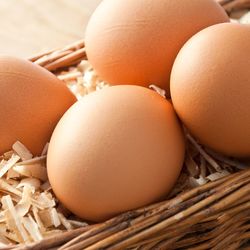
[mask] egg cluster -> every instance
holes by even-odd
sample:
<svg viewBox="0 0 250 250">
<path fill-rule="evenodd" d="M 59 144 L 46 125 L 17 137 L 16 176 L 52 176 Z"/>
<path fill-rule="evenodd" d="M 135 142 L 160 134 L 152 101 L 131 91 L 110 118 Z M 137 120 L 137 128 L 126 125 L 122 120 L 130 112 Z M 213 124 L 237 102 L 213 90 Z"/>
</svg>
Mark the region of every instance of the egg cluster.
<svg viewBox="0 0 250 250">
<path fill-rule="evenodd" d="M 85 41 L 87 54 L 89 60 L 100 77 L 112 84 L 134 84 L 148 87 L 151 83 L 165 89 L 169 95 L 169 81 L 172 67 L 175 59 L 179 51 L 188 39 L 201 30 L 212 25 L 230 21 L 222 7 L 213 0 L 183 0 L 179 1 L 163 0 L 128 0 L 124 1 L 118 0 L 104 0 L 97 8 L 91 18 L 87 27 Z"/>
<path fill-rule="evenodd" d="M 122 212 L 141 207 L 166 197 L 173 187 L 181 171 L 185 155 L 185 137 L 182 125 L 202 144 L 222 154 L 237 157 L 250 157 L 250 70 L 250 25 L 232 24 L 220 5 L 215 0 L 185 0 L 179 1 L 163 0 L 159 1 L 151 0 L 103 0 L 90 19 L 85 38 L 88 59 L 102 82 L 106 82 L 111 86 L 92 93 L 77 101 L 73 94 L 53 75 L 40 67 L 24 60 L 6 57 L 0 58 L 0 113 L 4 122 L 0 124 L 0 153 L 6 152 L 17 139 L 29 147 L 34 155 L 39 155 L 46 142 L 50 141 L 47 158 L 47 170 L 50 183 L 57 198 L 71 211 L 78 216 L 90 221 L 103 221 Z M 172 100 L 168 100 L 148 86 L 153 84 L 157 85 Z"/>
</svg>

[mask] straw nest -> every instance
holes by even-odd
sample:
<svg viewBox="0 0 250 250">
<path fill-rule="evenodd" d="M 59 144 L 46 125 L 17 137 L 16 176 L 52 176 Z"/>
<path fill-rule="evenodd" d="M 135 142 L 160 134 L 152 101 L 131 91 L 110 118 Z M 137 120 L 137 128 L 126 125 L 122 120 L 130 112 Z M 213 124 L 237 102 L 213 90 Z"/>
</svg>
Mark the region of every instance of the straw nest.
<svg viewBox="0 0 250 250">
<path fill-rule="evenodd" d="M 164 201 L 136 210 L 122 214 L 103 223 L 89 225 L 73 215 L 62 206 L 54 196 L 47 178 L 46 167 L 46 155 L 48 146 L 46 144 L 41 157 L 33 157 L 27 148 L 19 142 L 15 143 L 11 151 L 5 153 L 0 160 L 0 197 L 1 201 L 0 214 L 0 249 L 16 249 L 20 250 L 37 249 L 60 249 L 64 250 L 89 249 L 144 249 L 210 249 L 219 250 L 250 249 L 250 174 L 249 161 L 240 161 L 229 157 L 225 157 L 201 146 L 192 136 L 186 133 L 188 144 L 183 171 L 173 191 Z M 109 86 L 108 84 L 100 80 L 91 67 L 87 60 L 83 41 L 79 41 L 62 49 L 50 51 L 41 55 L 34 57 L 30 60 L 54 72 L 76 95 L 78 99 L 92 92 Z M 250 7 L 250 0 L 218 0 L 228 12 Z M 164 92 L 155 86 L 150 86 L 160 94 L 164 96 Z M 250 18 L 242 17 L 242 22 L 248 22 Z"/>
</svg>

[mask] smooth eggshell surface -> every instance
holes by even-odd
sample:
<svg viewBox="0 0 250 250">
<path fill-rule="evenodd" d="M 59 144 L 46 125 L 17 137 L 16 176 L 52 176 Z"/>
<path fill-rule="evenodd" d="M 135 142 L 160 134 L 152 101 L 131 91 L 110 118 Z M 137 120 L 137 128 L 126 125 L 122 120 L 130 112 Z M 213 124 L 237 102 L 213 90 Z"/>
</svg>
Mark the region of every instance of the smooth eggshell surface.
<svg viewBox="0 0 250 250">
<path fill-rule="evenodd" d="M 147 87 L 151 84 L 155 84 L 169 92 L 169 79 L 172 66 L 175 58 L 180 49 L 189 38 L 199 31 L 211 25 L 230 21 L 222 7 L 215 0 L 135 0 L 103 0 L 92 16 L 87 27 L 86 34 L 86 50 L 88 58 L 94 68 L 102 79 L 112 84 L 128 84 L 139 85 Z"/>
<path fill-rule="evenodd" d="M 176 182 L 182 167 L 184 156 L 185 146 L 182 130 L 171 104 L 154 91 L 138 86 L 114 86 L 88 95 L 69 109 L 59 122 L 53 134 L 49 148 L 47 162 L 49 179 L 54 192 L 58 198 L 67 208 L 80 217 L 92 221 L 102 221 L 122 212 L 143 206 L 160 199 L 168 193 Z"/>
<path fill-rule="evenodd" d="M 203 144 L 217 151 L 230 156 L 241 157 L 250 157 L 250 48 L 250 26 L 237 24 L 219 24 L 208 28 L 197 34 L 187 42 L 180 52 L 174 64 L 171 79 L 171 93 L 174 106 L 180 118 L 193 135 Z"/>
<path fill-rule="evenodd" d="M 61 117 L 64 113 L 76 100 L 74 96 L 63 83 L 56 78 L 53 74 L 39 66 L 25 60 L 6 56 L 0 56 L 0 115 L 1 119 L 0 126 L 0 154 L 1 154 L 11 149 L 13 143 L 19 141 L 25 145 L 35 155 L 40 155 L 44 146 L 49 140 L 54 128 Z"/>
</svg>

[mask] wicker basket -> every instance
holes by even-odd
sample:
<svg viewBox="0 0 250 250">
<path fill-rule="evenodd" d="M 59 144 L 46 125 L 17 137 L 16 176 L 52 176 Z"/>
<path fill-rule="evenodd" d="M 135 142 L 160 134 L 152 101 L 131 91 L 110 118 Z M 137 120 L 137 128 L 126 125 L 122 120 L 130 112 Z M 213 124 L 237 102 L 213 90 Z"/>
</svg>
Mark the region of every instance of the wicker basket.
<svg viewBox="0 0 250 250">
<path fill-rule="evenodd" d="M 80 228 L 60 234 L 54 237 L 43 239 L 45 240 L 27 245 L 12 246 L 4 249 L 16 249 L 20 250 L 37 249 L 66 249 L 64 250 L 86 249 L 90 250 L 95 249 L 187 249 L 197 250 L 208 249 L 228 250 L 241 249 L 250 249 L 249 245 L 250 233 L 250 169 L 246 167 L 243 163 L 217 155 L 209 153 L 195 141 L 192 137 L 188 136 L 189 144 L 200 158 L 214 168 L 220 168 L 221 164 L 225 164 L 236 171 L 228 176 L 187 191 L 180 193 L 165 201 L 143 208 L 123 214 L 103 223 Z M 86 56 L 83 41 L 79 41 L 74 44 L 66 47 L 64 49 L 51 51 L 33 58 L 30 60 L 59 75 L 62 70 L 66 71 L 71 67 L 75 67 L 81 60 L 86 59 Z M 250 1 L 246 0 L 222 0 L 221 3 L 226 9 L 229 12 L 235 9 L 250 7 Z M 70 73 L 68 77 L 74 78 L 78 74 Z"/>
</svg>

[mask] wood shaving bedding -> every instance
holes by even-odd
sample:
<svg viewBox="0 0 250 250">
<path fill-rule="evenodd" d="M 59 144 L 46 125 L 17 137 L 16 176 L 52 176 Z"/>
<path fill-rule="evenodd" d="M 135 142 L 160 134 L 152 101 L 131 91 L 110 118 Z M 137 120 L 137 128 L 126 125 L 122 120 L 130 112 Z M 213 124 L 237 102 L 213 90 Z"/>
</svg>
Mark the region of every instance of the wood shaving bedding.
<svg viewBox="0 0 250 250">
<path fill-rule="evenodd" d="M 48 180 L 46 168 L 46 156 L 48 148 L 48 144 L 46 144 L 40 157 L 33 157 L 29 150 L 20 142 L 16 142 L 13 146 L 13 149 L 0 156 L 0 248 L 4 249 L 7 245 L 32 242 L 43 239 L 45 237 L 52 236 L 66 230 L 87 226 L 88 224 L 75 217 L 56 200 Z M 172 197 L 182 192 L 211 181 L 214 181 L 240 169 L 244 169 L 250 163 L 240 163 L 233 159 L 222 156 L 202 147 L 188 134 L 188 153 L 186 157 L 184 168 L 174 189 L 168 197 Z M 65 83 L 77 97 L 79 99 L 92 92 L 110 86 L 99 78 L 87 61 L 83 60 L 77 67 L 71 68 L 67 71 L 57 73 L 58 78 L 64 81 Z M 165 97 L 165 91 L 153 85 L 149 86 L 161 95 Z M 241 21 L 246 23 L 250 18 L 248 13 Z"/>
<path fill-rule="evenodd" d="M 3 247 L 11 244 L 26 243 L 40 240 L 45 237 L 53 235 L 66 230 L 70 230 L 78 227 L 77 223 L 82 223 L 77 221 L 67 219 L 62 212 L 59 212 L 58 203 L 52 192 L 50 185 L 48 181 L 45 163 L 46 156 L 37 157 L 31 158 L 33 157 L 28 149 L 24 145 L 17 141 L 13 146 L 13 151 L 11 151 L 1 157 L 0 168 L 0 240 L 0 246 Z M 81 225 L 87 225 L 86 223 Z"/>
<path fill-rule="evenodd" d="M 0 246 L 5 246 L 10 244 L 25 243 L 33 242 L 58 233 L 88 225 L 76 217 L 70 218 L 70 212 L 65 209 L 56 199 L 53 193 L 48 179 L 46 167 L 46 156 L 48 148 L 48 144 L 46 144 L 40 157 L 33 157 L 29 150 L 20 142 L 16 142 L 13 146 L 12 150 L 0 157 L 0 197 L 1 201 L 0 214 Z M 224 157 L 211 157 L 215 153 L 205 149 L 200 145 L 188 134 L 187 139 L 189 140 L 184 169 L 172 192 L 168 197 L 173 197 L 182 192 L 192 188 L 223 177 L 234 171 L 235 167 L 240 165 L 232 159 Z M 65 83 L 76 95 L 79 99 L 93 91 L 97 91 L 109 85 L 99 79 L 87 61 L 83 60 L 76 68 L 72 68 L 67 72 L 60 73 L 60 77 Z M 165 91 L 153 85 L 149 86 L 159 94 L 165 97 Z M 230 171 L 226 168 L 220 167 L 224 165 L 229 166 L 234 169 Z"/>
</svg>

